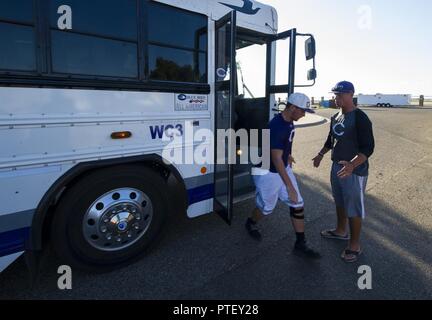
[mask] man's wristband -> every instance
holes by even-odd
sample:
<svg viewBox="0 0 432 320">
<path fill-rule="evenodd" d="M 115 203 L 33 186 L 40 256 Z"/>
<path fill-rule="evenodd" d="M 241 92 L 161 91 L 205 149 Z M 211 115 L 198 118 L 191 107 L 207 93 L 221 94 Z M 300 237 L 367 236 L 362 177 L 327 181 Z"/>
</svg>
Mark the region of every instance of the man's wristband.
<svg viewBox="0 0 432 320">
<path fill-rule="evenodd" d="M 318 155 L 322 157 L 323 159 L 325 155 L 323 153 L 319 152 Z"/>
</svg>

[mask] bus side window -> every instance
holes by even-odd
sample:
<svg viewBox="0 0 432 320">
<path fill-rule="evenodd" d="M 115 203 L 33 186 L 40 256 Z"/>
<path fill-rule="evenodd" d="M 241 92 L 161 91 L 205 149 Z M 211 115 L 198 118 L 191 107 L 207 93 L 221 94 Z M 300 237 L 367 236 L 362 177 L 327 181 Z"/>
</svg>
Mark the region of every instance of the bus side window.
<svg viewBox="0 0 432 320">
<path fill-rule="evenodd" d="M 33 0 L 15 0 L 13 1 L 0 1 L 0 42 L 1 46 L 0 55 L 0 70 L 11 71 L 36 71 L 36 57 L 35 34 L 34 19 Z"/>
<path fill-rule="evenodd" d="M 54 73 L 63 73 L 67 74 L 132 78 L 138 78 L 138 38 L 137 15 L 137 0 L 115 0 L 111 1 L 99 0 L 86 1 L 78 0 L 50 0 L 50 24 L 52 67 Z M 71 30 L 58 30 L 58 23 L 59 17 L 58 10 L 62 6 L 69 6 L 73 13 L 73 24 Z"/>
<path fill-rule="evenodd" d="M 148 49 L 149 55 L 149 79 L 154 80 L 185 82 L 207 83 L 207 16 L 189 12 L 157 3 L 149 2 L 148 25 L 149 45 Z"/>
</svg>

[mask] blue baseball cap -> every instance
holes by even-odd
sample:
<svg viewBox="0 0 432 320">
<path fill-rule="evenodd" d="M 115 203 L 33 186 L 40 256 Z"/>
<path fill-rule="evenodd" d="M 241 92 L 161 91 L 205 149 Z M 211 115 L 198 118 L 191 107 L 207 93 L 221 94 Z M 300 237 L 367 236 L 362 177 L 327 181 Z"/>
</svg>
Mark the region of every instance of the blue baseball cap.
<svg viewBox="0 0 432 320">
<path fill-rule="evenodd" d="M 337 83 L 335 87 L 332 88 L 332 92 L 335 93 L 355 93 L 355 89 L 353 84 L 350 82 L 346 81 L 342 81 L 338 83 Z"/>
</svg>

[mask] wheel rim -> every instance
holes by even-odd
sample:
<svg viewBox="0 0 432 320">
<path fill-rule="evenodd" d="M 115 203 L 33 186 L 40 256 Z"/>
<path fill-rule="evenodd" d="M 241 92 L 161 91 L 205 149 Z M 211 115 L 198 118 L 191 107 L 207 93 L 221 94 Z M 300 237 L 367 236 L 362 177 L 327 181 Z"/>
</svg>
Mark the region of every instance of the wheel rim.
<svg viewBox="0 0 432 320">
<path fill-rule="evenodd" d="M 153 206 L 151 200 L 146 194 L 139 190 L 131 188 L 120 188 L 108 192 L 98 198 L 87 210 L 83 219 L 83 234 L 86 241 L 93 247 L 99 250 L 106 251 L 120 251 L 130 246 L 142 238 L 147 231 L 151 223 L 153 216 Z"/>
</svg>

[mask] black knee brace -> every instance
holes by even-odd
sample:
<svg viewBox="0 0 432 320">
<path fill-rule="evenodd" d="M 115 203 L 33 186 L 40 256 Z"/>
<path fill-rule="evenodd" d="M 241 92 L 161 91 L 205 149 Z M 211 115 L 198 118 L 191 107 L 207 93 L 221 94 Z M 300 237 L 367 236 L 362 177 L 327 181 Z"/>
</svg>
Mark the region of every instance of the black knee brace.
<svg viewBox="0 0 432 320">
<path fill-rule="evenodd" d="M 304 212 L 304 208 L 294 208 L 290 207 L 290 214 L 293 219 L 299 220 L 303 220 L 305 219 Z"/>
</svg>

